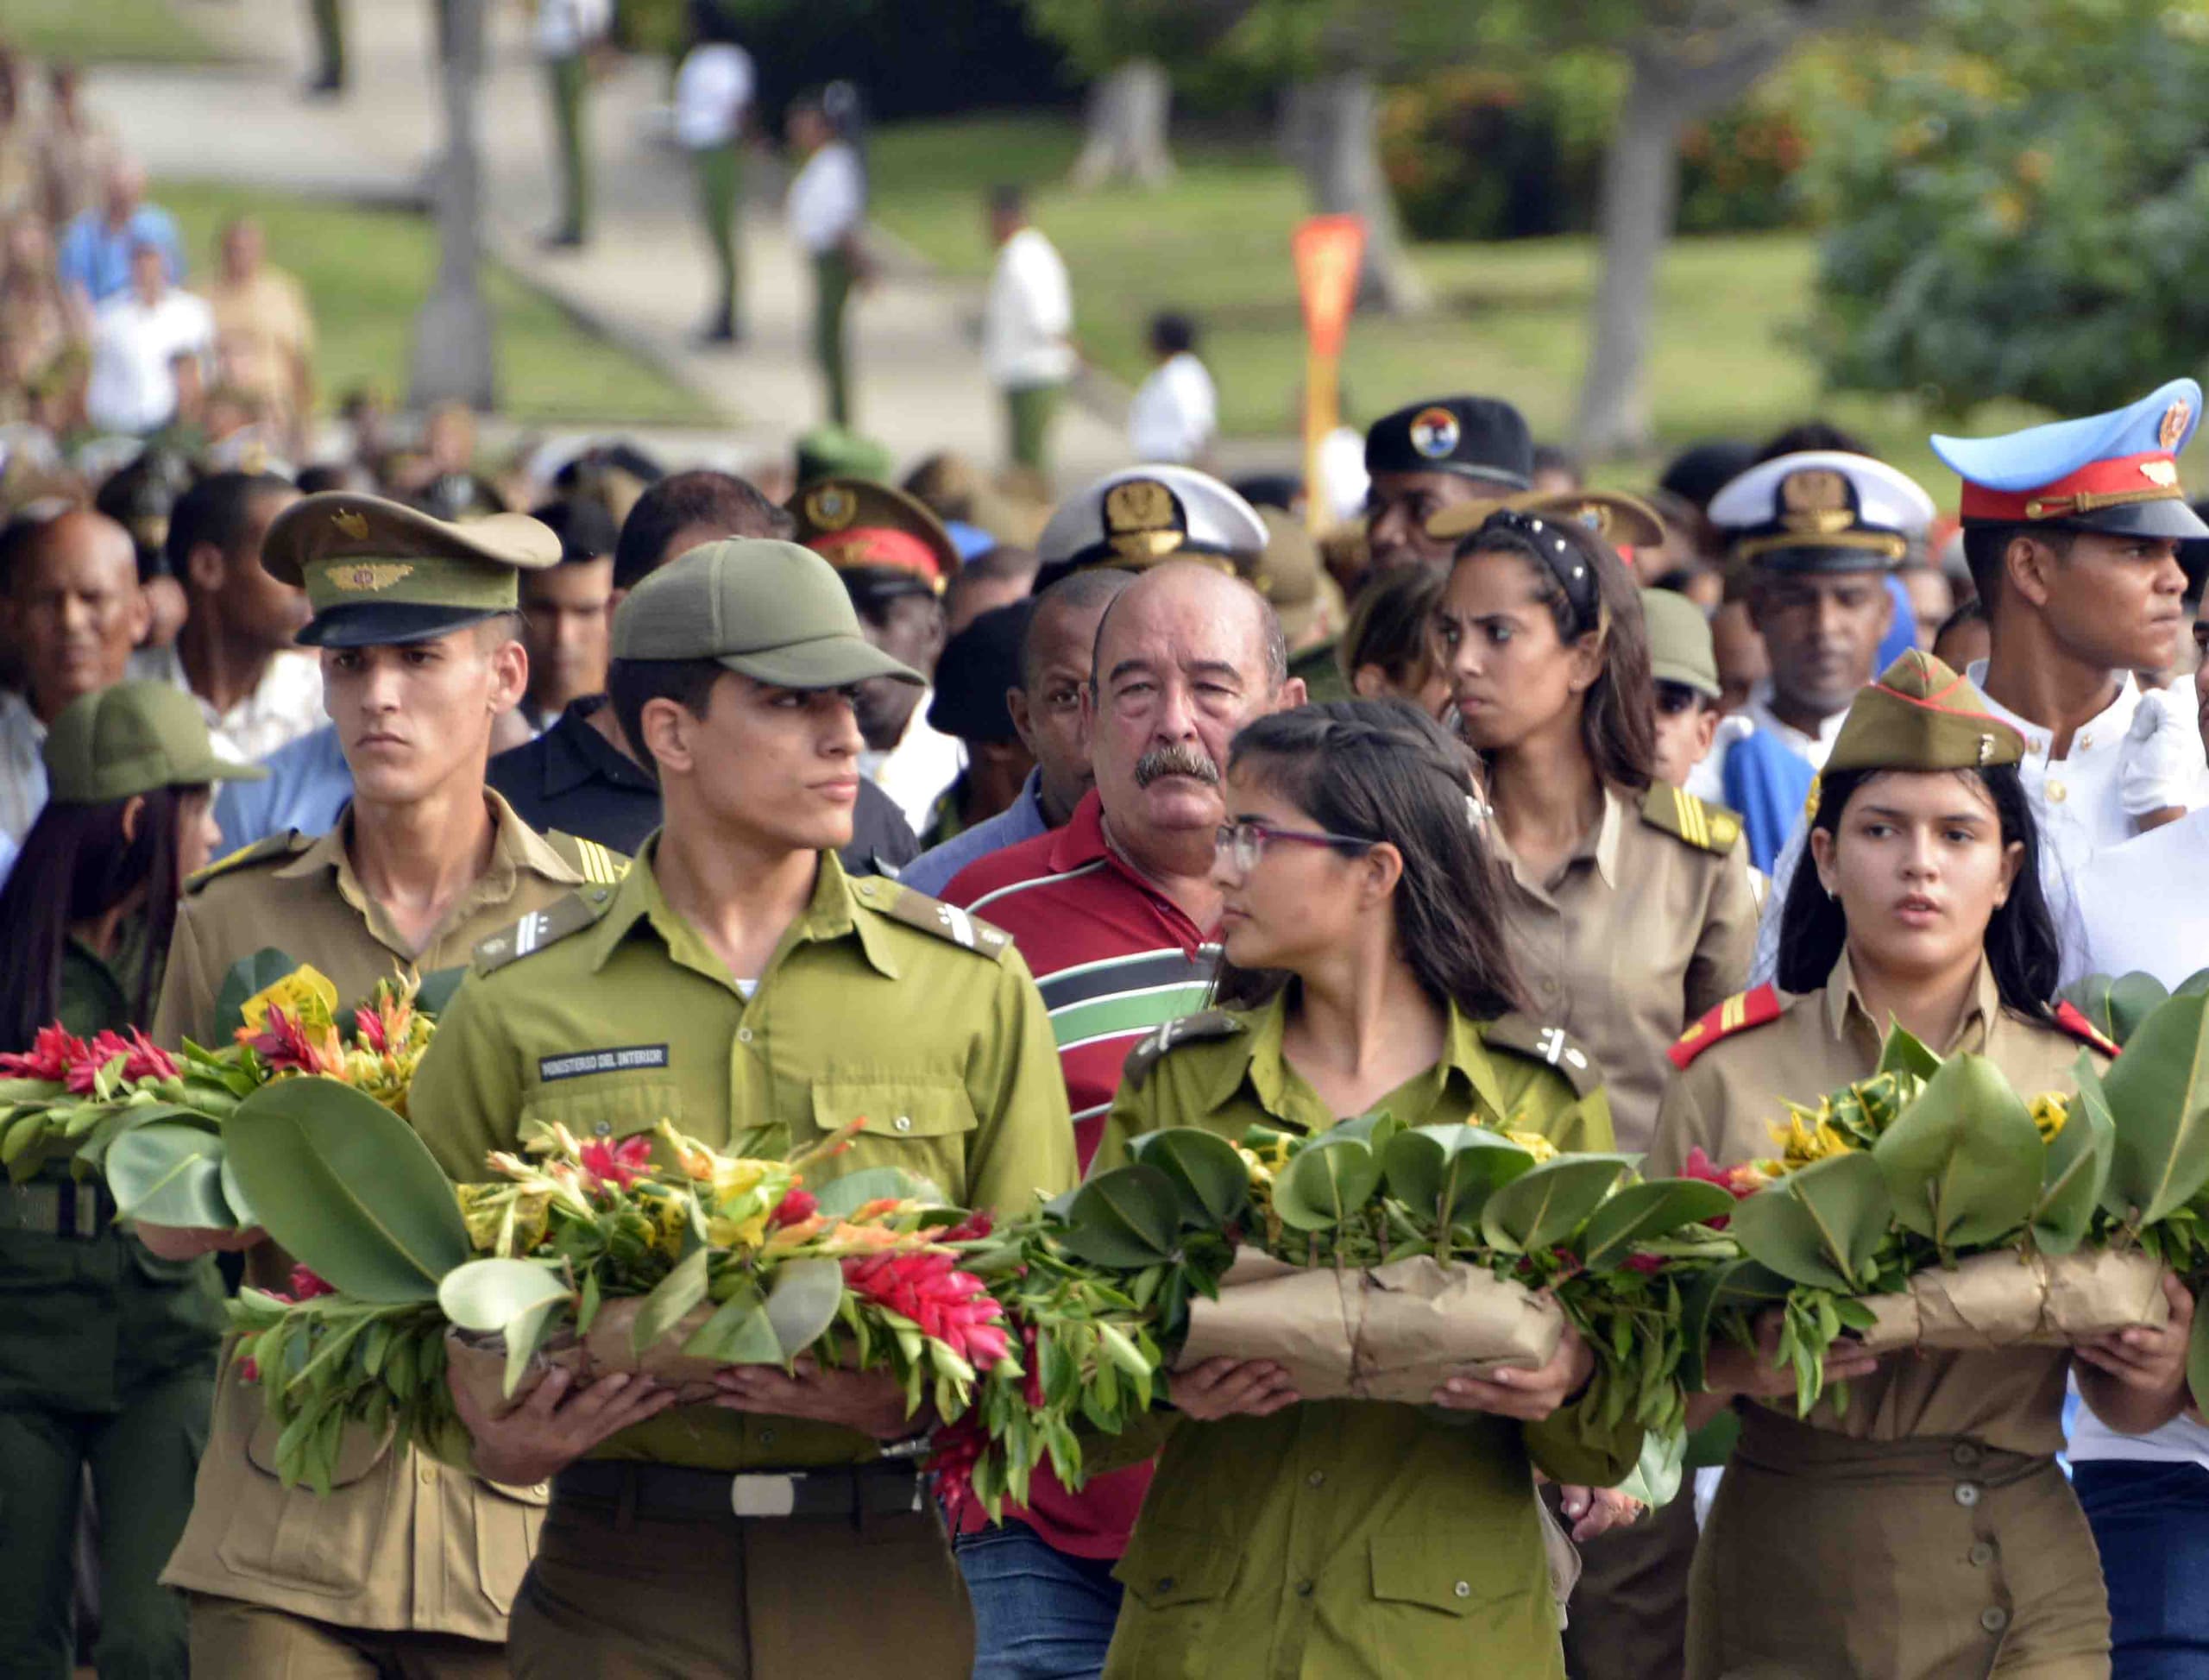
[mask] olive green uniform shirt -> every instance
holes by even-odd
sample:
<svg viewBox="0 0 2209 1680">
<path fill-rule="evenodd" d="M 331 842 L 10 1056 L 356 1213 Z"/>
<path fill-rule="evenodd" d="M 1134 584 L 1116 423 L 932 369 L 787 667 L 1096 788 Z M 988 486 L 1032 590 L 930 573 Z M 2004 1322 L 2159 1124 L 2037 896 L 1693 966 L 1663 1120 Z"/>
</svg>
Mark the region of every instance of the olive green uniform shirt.
<svg viewBox="0 0 2209 1680">
<path fill-rule="evenodd" d="M 532 1552 L 545 1490 L 500 1488 L 355 1429 L 345 1438 L 331 1494 L 282 1488 L 274 1471 L 274 1437 L 257 1390 L 242 1382 L 234 1362 L 223 1372 L 191 1522 L 163 1577 L 164 1584 L 274 1608 L 344 1627 L 444 1633 L 503 1641 L 507 1612 Z M 492 861 L 422 947 L 412 950 L 359 880 L 348 855 L 350 810 L 320 840 L 281 836 L 223 861 L 196 878 L 181 908 L 155 1018 L 158 1041 L 212 1041 L 217 995 L 232 965 L 265 947 L 276 947 L 331 979 L 343 1010 L 367 1000 L 377 982 L 408 967 L 425 973 L 463 964 L 476 944 L 520 912 L 557 902 L 608 868 L 609 853 L 531 831 L 495 792 L 485 793 L 495 821 Z M 266 1243 L 248 1255 L 249 1282 L 285 1291 L 289 1258 Z"/>
<path fill-rule="evenodd" d="M 1577 1038 L 1595 1057 L 1608 1098 L 1619 1148 L 1634 1152 L 1647 1148 L 1670 1067 L 1665 1054 L 1687 1025 L 1744 985 L 1753 956 L 1759 912 L 1747 852 L 1736 816 L 1661 783 L 1645 796 L 1606 788 L 1602 815 L 1571 855 L 1547 880 L 1534 879 L 1513 856 L 1498 822 L 1490 819 L 1486 838 L 1512 878 L 1504 912 L 1510 947 L 1534 1012 Z"/>
<path fill-rule="evenodd" d="M 1557 1622 L 1533 1490 L 1532 1465 L 1564 1482 L 1608 1486 L 1631 1470 L 1639 1450 L 1639 1430 L 1597 1425 L 1598 1392 L 1535 1425 L 1486 1414 L 1381 1402 L 1307 1401 L 1270 1416 L 1201 1423 L 1170 1415 L 1155 1476 L 1117 1576 L 1127 1589 L 1105 1672 L 1122 1680 L 1365 1674 L 1563 1676 Z M 1250 1013 L 1209 1012 L 1161 1030 L 1134 1052 L 1092 1172 L 1124 1161 L 1129 1139 L 1164 1127 L 1194 1126 L 1237 1140 L 1253 1123 L 1307 1135 L 1329 1129 L 1337 1117 L 1282 1056 L 1283 1003 Z M 1482 1026 L 1452 1010 L 1444 1060 L 1374 1104 L 1409 1125 L 1471 1122 L 1540 1133 L 1566 1150 L 1604 1150 L 1611 1144 L 1608 1106 L 1589 1073 L 1578 1089 L 1544 1060 L 1555 1040 L 1514 1022 Z"/>
<path fill-rule="evenodd" d="M 1713 1042 L 1677 1075 L 1665 1099 L 1646 1170 L 1654 1176 L 1676 1172 L 1696 1147 L 1721 1166 L 1772 1157 L 1780 1150 L 1772 1129 L 1786 1124 L 1790 1100 L 1806 1105 L 1876 1071 L 1885 1033 L 1864 1007 L 1845 951 L 1823 989 L 1794 997 L 1778 1018 Z M 2023 1348 L 2002 1351 L 1899 1353 L 1884 1358 L 1875 1373 L 1850 1381 L 1846 1413 L 1824 1399 L 1807 1421 L 1852 1438 L 1884 1442 L 1914 1436 L 1969 1436 L 1998 1450 L 2037 1456 L 2054 1454 L 2063 1445 L 2061 1415 L 2068 1352 L 2061 1349 Z M 2086 1045 L 2051 1026 L 2004 1009 L 1990 971 L 1982 960 L 1971 1007 L 1953 1043 L 1939 1048 L 1943 1055 L 1970 1053 L 1987 1055 L 2028 1101 L 2042 1092 L 2075 1091 L 2074 1064 Z M 1791 1415 L 1793 1401 L 1767 1402 Z"/>
<path fill-rule="evenodd" d="M 584 1139 L 651 1132 L 664 1117 L 683 1132 L 721 1147 L 770 1128 L 774 1153 L 804 1148 L 859 1118 L 867 1122 L 854 1147 L 813 1170 L 816 1184 L 863 1167 L 894 1165 L 928 1180 L 953 1204 L 1019 1213 L 1077 1178 L 1071 1125 L 1050 1023 L 1026 965 L 1002 932 L 883 878 L 848 878 L 833 854 L 823 853 L 809 907 L 784 935 L 748 1001 L 723 963 L 666 903 L 651 865 L 656 840 L 646 850 L 619 888 L 593 888 L 487 946 L 456 997 L 419 1073 L 409 1108 L 435 1156 L 456 1180 L 483 1180 L 489 1152 L 516 1148 L 527 1124 L 557 1122 Z M 677 1409 L 616 1436 L 592 1455 L 729 1471 L 859 1462 L 875 1456 L 878 1444 L 860 1433 L 825 1424 L 698 1406 Z"/>
</svg>

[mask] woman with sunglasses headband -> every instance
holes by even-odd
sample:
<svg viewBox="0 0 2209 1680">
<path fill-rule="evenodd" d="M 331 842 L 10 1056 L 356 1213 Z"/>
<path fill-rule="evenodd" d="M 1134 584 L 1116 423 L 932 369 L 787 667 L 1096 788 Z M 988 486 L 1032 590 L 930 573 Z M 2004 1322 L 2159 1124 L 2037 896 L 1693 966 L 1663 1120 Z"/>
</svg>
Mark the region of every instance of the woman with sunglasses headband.
<svg viewBox="0 0 2209 1680">
<path fill-rule="evenodd" d="M 1584 1041 L 1602 1070 L 1621 1149 L 1647 1148 L 1669 1068 L 1665 1053 L 1687 1026 L 1740 988 L 1748 972 L 1759 911 L 1738 818 L 1653 779 L 1655 700 L 1646 623 L 1635 582 L 1612 549 L 1579 521 L 1500 511 L 1459 546 L 1435 617 L 1440 656 L 1449 670 L 1462 735 L 1483 758 L 1490 846 L 1507 874 L 1503 912 L 1509 947 L 1535 1016 Z M 1677 1675 L 1685 1633 L 1686 1577 L 1695 1538 L 1690 1501 L 1675 1501 L 1650 1524 L 1612 1534 L 1589 1548 L 1567 1639 L 1576 1671 L 1597 1680 Z"/>
<path fill-rule="evenodd" d="M 1463 752 L 1437 723 L 1398 702 L 1346 702 L 1288 711 L 1253 722 L 1232 741 L 1213 879 L 1222 891 L 1224 958 L 1211 1010 L 1161 1029 L 1132 1053 L 1092 1172 L 1123 1162 L 1130 1138 L 1162 1127 L 1196 1126 L 1236 1140 L 1253 1123 L 1306 1136 L 1379 1110 L 1409 1125 L 1467 1123 L 1538 1134 L 1562 1149 L 1608 1149 L 1608 1112 L 1587 1056 L 1514 1013 L 1519 989 L 1504 939 L 1499 886 L 1469 817 L 1471 784 Z M 1274 1363 L 1211 1359 L 1173 1377 L 1162 1457 L 1118 1576 L 1127 1587 L 1106 1670 L 1107 1677 L 1432 1674 L 1562 1677 L 1562 1654 L 1530 1464 L 1565 1482 L 1614 1482 L 1633 1466 L 1639 1431 L 1602 1424 L 1591 1353 L 1570 1330 L 1547 1367 L 1450 1380 L 1426 1406 L 1344 1400 L 1302 1402 Z"/>
</svg>

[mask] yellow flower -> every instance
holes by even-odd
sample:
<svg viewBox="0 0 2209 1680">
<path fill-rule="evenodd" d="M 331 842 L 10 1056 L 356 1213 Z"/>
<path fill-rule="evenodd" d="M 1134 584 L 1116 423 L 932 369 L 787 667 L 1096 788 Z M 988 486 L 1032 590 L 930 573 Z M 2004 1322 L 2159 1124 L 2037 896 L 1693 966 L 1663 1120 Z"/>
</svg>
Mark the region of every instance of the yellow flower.
<svg viewBox="0 0 2209 1680">
<path fill-rule="evenodd" d="M 295 1022 L 310 1030 L 332 1025 L 338 1000 L 336 986 L 329 978 L 310 966 L 303 966 L 245 1001 L 241 1009 L 244 1025 L 255 1035 L 266 1030 L 267 1012 L 272 1005 L 281 1007 Z"/>
<path fill-rule="evenodd" d="M 2068 1118 L 2068 1106 L 2065 1098 L 2056 1093 L 2046 1093 L 2035 1099 L 2030 1106 L 2031 1117 L 2044 1142 L 2052 1142 L 2063 1129 Z"/>
<path fill-rule="evenodd" d="M 1831 1156 L 1848 1152 L 1855 1146 L 1847 1134 L 1823 1117 L 1827 1111 L 1822 1106 L 1816 1111 L 1794 1106 L 1788 1124 L 1770 1127 L 1771 1134 L 1784 1153 L 1780 1165 L 1784 1172 L 1791 1172 Z"/>
<path fill-rule="evenodd" d="M 1251 1186 L 1255 1189 L 1260 1186 L 1270 1187 L 1274 1180 L 1274 1172 L 1266 1161 L 1254 1151 L 1237 1144 L 1234 1146 L 1245 1165 Z"/>
<path fill-rule="evenodd" d="M 1521 1129 L 1505 1129 L 1502 1136 L 1532 1155 L 1538 1164 L 1554 1159 L 1558 1152 L 1553 1143 L 1546 1137 L 1538 1133 Z"/>
</svg>

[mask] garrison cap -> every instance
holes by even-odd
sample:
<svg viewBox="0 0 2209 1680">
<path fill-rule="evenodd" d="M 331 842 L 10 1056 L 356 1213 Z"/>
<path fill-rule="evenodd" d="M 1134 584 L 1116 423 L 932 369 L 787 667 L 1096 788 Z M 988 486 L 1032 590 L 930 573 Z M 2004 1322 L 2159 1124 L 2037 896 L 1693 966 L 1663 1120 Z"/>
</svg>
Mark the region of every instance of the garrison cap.
<svg viewBox="0 0 2209 1680">
<path fill-rule="evenodd" d="M 880 676 L 924 686 L 925 678 L 865 641 L 849 595 L 834 568 L 821 556 L 796 544 L 771 539 L 730 538 L 695 547 L 655 571 L 630 591 L 614 616 L 611 654 L 622 661 L 669 661 L 708 658 L 765 684 L 796 689 L 838 689 Z"/>
<path fill-rule="evenodd" d="M 1425 529 L 1431 537 L 1445 538 L 1462 536 L 1478 529 L 1490 513 L 1501 510 L 1526 513 L 1557 520 L 1579 522 L 1614 547 L 1661 545 L 1665 535 L 1661 519 L 1646 503 L 1632 495 L 1602 491 L 1573 490 L 1560 492 L 1524 492 L 1488 500 L 1452 503 L 1431 517 Z"/>
<path fill-rule="evenodd" d="M 220 780 L 249 781 L 266 779 L 266 769 L 226 759 L 216 754 L 197 701 L 186 690 L 166 683 L 140 680 L 119 683 L 81 696 L 61 710 L 50 727 L 42 747 L 52 802 L 68 804 L 107 803 L 168 786 L 199 786 Z"/>
<path fill-rule="evenodd" d="M 1369 473 L 1446 472 L 1493 482 L 1506 491 L 1524 491 L 1532 486 L 1534 447 L 1528 425 L 1515 406 L 1501 400 L 1472 396 L 1454 396 L 1414 403 L 1378 419 L 1367 430 L 1364 462 Z"/>
<path fill-rule="evenodd" d="M 1936 435 L 1929 440 L 1935 454 L 1964 480 L 1960 513 L 1965 526 L 2027 525 L 2180 539 L 2209 537 L 2209 526 L 2187 504 L 2175 463 L 2200 421 L 2203 393 L 2193 379 L 2179 378 L 2121 410 L 2036 427 L 1996 437 L 1970 439 Z"/>
<path fill-rule="evenodd" d="M 927 716 L 930 726 L 945 734 L 972 742 L 1007 742 L 1017 738 L 1006 699 L 1007 689 L 1023 686 L 1021 649 L 1035 608 L 1032 597 L 983 613 L 947 641 L 937 663 L 935 691 Z"/>
<path fill-rule="evenodd" d="M 1808 450 L 1780 456 L 1752 467 L 1722 488 L 1709 503 L 1708 516 L 1727 538 L 1733 557 L 1774 572 L 1801 574 L 1890 569 L 1903 559 L 1913 538 L 1922 536 L 1935 518 L 1935 507 L 1926 492 L 1901 471 L 1870 456 L 1839 450 Z"/>
<path fill-rule="evenodd" d="M 1136 571 L 1176 558 L 1209 559 L 1230 570 L 1238 560 L 1248 565 L 1266 549 L 1268 533 L 1255 509 L 1228 486 L 1206 474 L 1180 465 L 1149 464 L 1122 469 L 1098 480 L 1058 506 L 1036 544 L 1041 567 L 1035 586 L 1036 593 L 1072 572 L 1098 566 Z"/>
<path fill-rule="evenodd" d="M 830 422 L 801 434 L 796 444 L 795 476 L 801 488 L 825 477 L 839 475 L 882 481 L 891 477 L 894 462 L 887 447 L 845 426 Z"/>
<path fill-rule="evenodd" d="M 1715 701 L 1723 694 L 1716 666 L 1713 637 L 1708 620 L 1697 603 L 1675 590 L 1644 587 L 1639 590 L 1650 647 L 1652 677 L 1658 682 L 1678 684 Z"/>
<path fill-rule="evenodd" d="M 309 645 L 345 647 L 424 641 L 518 607 L 517 573 L 549 568 L 561 560 L 561 541 L 550 528 L 526 514 L 500 513 L 465 524 L 450 523 L 400 503 L 354 492 L 333 491 L 305 497 L 281 512 L 268 530 L 262 549 L 263 567 L 278 581 L 304 586 L 315 614 L 297 639 Z"/>
<path fill-rule="evenodd" d="M 786 505 L 796 525 L 796 540 L 823 557 L 843 577 L 854 599 L 863 605 L 909 594 L 936 595 L 961 563 L 957 546 L 939 517 L 915 496 L 893 486 L 866 478 L 836 475 L 804 485 Z"/>
<path fill-rule="evenodd" d="M 1867 770 L 1943 771 L 2017 764 L 2025 747 L 2021 734 L 1988 712 L 1983 695 L 1967 680 L 1928 653 L 1914 649 L 1904 653 L 1853 700 L 1822 773 Z"/>
</svg>

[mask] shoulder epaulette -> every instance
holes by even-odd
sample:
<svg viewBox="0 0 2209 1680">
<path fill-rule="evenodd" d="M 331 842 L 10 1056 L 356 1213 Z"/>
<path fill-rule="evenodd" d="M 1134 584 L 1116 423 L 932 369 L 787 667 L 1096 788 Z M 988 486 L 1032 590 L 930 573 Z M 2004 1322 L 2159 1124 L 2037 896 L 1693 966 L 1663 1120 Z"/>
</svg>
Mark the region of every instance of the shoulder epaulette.
<svg viewBox="0 0 2209 1680">
<path fill-rule="evenodd" d="M 558 831 L 546 830 L 541 835 L 550 847 L 593 885 L 615 885 L 628 873 L 630 858 L 594 840 Z"/>
<path fill-rule="evenodd" d="M 1776 985 L 1767 983 L 1746 992 L 1729 997 L 1690 1026 L 1667 1052 L 1668 1058 L 1677 1069 L 1685 1070 L 1703 1051 L 1724 1038 L 1772 1021 L 1782 1014 L 1784 1009 Z"/>
<path fill-rule="evenodd" d="M 291 857 L 308 849 L 315 840 L 294 829 L 266 837 L 211 863 L 190 876 L 185 884 L 185 892 L 192 893 L 200 890 L 215 879 L 241 869 Z"/>
<path fill-rule="evenodd" d="M 1545 1063 L 1562 1074 L 1582 1098 L 1590 1095 L 1602 1085 L 1603 1075 L 1591 1052 L 1558 1027 L 1542 1025 L 1515 1011 L 1486 1023 L 1480 1030 L 1483 1044 Z"/>
<path fill-rule="evenodd" d="M 963 909 L 889 880 L 861 878 L 853 888 L 861 902 L 895 921 L 941 938 L 995 961 L 1013 944 L 1010 934 Z"/>
<path fill-rule="evenodd" d="M 2068 1001 L 2057 1003 L 2049 1017 L 2052 1024 L 2065 1034 L 2112 1058 L 2121 1054 L 2121 1047 L 2093 1025 L 2090 1019 Z"/>
<path fill-rule="evenodd" d="M 1726 807 L 1710 804 L 1671 784 L 1658 782 L 1651 786 L 1642 801 L 1641 814 L 1644 821 L 1692 846 L 1723 856 L 1730 852 L 1742 832 L 1740 815 Z"/>
<path fill-rule="evenodd" d="M 473 953 L 473 967 L 477 973 L 489 974 L 517 960 L 539 951 L 594 924 L 606 911 L 614 896 L 595 890 L 591 892 L 570 892 L 544 909 L 532 911 L 507 928 L 477 943 Z"/>
<path fill-rule="evenodd" d="M 1223 1010 L 1208 1010 L 1164 1023 L 1142 1040 L 1128 1054 L 1123 1067 L 1123 1077 L 1131 1088 L 1140 1088 L 1156 1063 L 1173 1049 L 1190 1042 L 1230 1037 L 1246 1029 L 1244 1021 Z"/>
</svg>

